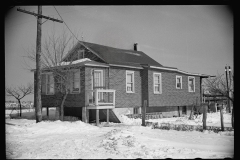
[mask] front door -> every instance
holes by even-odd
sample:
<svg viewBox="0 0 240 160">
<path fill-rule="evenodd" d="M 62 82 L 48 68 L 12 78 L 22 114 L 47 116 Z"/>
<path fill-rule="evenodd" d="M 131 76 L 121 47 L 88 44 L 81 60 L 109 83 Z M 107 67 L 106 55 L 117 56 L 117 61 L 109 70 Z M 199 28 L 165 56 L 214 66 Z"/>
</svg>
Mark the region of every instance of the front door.
<svg viewBox="0 0 240 160">
<path fill-rule="evenodd" d="M 92 76 L 92 89 L 95 89 L 95 87 L 103 87 L 103 70 L 95 70 L 91 73 L 93 73 Z M 98 98 L 101 102 L 103 99 L 103 93 L 98 93 Z M 96 89 L 100 89 L 102 88 L 98 88 Z M 94 82 L 93 80 L 94 78 Z"/>
</svg>

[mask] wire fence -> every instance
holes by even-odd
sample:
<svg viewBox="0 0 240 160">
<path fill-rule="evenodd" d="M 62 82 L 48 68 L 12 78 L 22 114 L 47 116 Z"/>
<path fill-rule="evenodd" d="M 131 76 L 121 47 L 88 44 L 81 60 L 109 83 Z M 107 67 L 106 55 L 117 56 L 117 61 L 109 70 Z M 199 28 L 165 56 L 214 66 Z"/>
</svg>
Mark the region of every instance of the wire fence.
<svg viewBox="0 0 240 160">
<path fill-rule="evenodd" d="M 5 109 L 7 110 L 11 110 L 15 108 L 16 109 L 20 109 L 20 105 L 18 103 L 14 102 L 12 103 L 6 102 L 5 105 Z M 33 103 L 21 103 L 21 108 L 24 109 L 29 109 L 34 108 Z"/>
</svg>

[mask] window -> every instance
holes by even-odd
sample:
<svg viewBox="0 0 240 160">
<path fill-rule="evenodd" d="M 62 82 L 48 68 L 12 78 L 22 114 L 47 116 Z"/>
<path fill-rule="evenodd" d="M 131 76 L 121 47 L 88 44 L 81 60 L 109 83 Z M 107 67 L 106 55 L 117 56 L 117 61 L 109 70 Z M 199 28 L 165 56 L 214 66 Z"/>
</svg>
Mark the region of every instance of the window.
<svg viewBox="0 0 240 160">
<path fill-rule="evenodd" d="M 126 71 L 126 92 L 129 93 L 134 93 L 134 71 Z"/>
<path fill-rule="evenodd" d="M 46 94 L 46 74 L 42 74 L 41 77 L 41 92 L 42 94 Z"/>
<path fill-rule="evenodd" d="M 75 70 L 67 71 L 65 71 L 65 73 L 58 77 L 57 83 L 58 82 L 60 87 L 59 88 L 62 93 L 65 93 L 66 91 L 66 90 L 70 93 L 79 93 L 80 91 L 80 71 L 76 69 Z"/>
<path fill-rule="evenodd" d="M 46 74 L 42 74 L 41 77 L 41 90 L 42 94 L 48 94 L 46 95 L 50 94 L 54 94 L 54 78 L 52 73 L 44 73 Z"/>
<path fill-rule="evenodd" d="M 46 74 L 46 89 L 47 93 L 45 94 L 54 94 L 54 79 L 53 74 Z"/>
<path fill-rule="evenodd" d="M 176 89 L 182 89 L 182 76 L 176 76 Z"/>
<path fill-rule="evenodd" d="M 154 94 L 161 94 L 162 92 L 161 76 L 161 73 L 153 73 L 153 84 Z"/>
<path fill-rule="evenodd" d="M 79 93 L 80 91 L 80 71 L 78 70 L 71 72 L 72 85 L 71 90 L 73 93 Z"/>
<path fill-rule="evenodd" d="M 191 92 L 195 92 L 195 77 L 193 77 L 189 76 L 188 79 L 188 91 Z"/>
</svg>

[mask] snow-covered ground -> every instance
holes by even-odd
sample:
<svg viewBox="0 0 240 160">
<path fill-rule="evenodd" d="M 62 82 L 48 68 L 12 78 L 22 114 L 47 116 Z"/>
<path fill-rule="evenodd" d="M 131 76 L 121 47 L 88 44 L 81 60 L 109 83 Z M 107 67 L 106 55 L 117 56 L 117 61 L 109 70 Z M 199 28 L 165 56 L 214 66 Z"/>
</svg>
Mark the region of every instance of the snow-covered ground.
<svg viewBox="0 0 240 160">
<path fill-rule="evenodd" d="M 140 126 L 139 119 L 130 119 L 123 115 L 122 118 L 125 120 L 121 124 L 111 123 L 107 126 L 103 122 L 99 127 L 79 121 L 74 122 L 48 121 L 43 121 L 37 124 L 35 120 L 21 119 L 6 119 L 6 150 L 7 158 L 14 158 L 25 159 L 29 158 L 33 159 L 38 158 L 49 158 L 53 159 L 66 158 L 88 159 L 127 158 L 179 158 L 183 159 L 188 158 L 218 158 L 233 157 L 234 153 L 234 135 L 233 131 L 214 133 L 215 132 L 181 131 L 169 130 L 151 129 L 151 127 L 144 127 Z M 213 114 L 208 114 L 208 123 L 217 122 L 217 113 Z M 148 121 L 162 121 L 175 123 L 179 123 L 176 118 L 165 118 L 167 119 L 151 120 Z M 228 121 L 229 115 L 225 114 L 224 116 L 224 120 Z M 187 118 L 181 117 L 184 123 L 187 122 Z M 197 124 L 199 119 L 195 119 Z M 192 121 L 191 123 L 196 123 Z"/>
<path fill-rule="evenodd" d="M 165 123 L 178 124 L 195 125 L 203 125 L 202 119 L 202 115 L 203 114 L 199 115 L 193 120 L 188 120 L 189 116 L 181 117 L 166 118 L 156 119 L 151 119 L 145 121 L 154 122 Z M 215 112 L 217 113 L 207 113 L 207 126 L 221 126 L 220 116 L 220 112 Z M 137 119 L 131 118 L 126 117 L 128 116 L 122 115 L 121 116 L 121 120 L 126 124 L 137 125 L 141 125 L 142 121 L 142 119 L 138 118 Z M 227 113 L 224 113 L 223 116 L 224 123 L 224 127 L 231 127 L 231 114 Z"/>
</svg>

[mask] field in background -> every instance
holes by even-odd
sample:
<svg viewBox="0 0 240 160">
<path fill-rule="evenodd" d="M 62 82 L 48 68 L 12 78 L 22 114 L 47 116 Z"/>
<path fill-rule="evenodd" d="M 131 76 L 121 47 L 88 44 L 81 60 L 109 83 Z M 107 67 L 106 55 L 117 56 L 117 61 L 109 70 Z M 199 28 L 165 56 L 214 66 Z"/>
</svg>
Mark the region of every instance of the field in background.
<svg viewBox="0 0 240 160">
<path fill-rule="evenodd" d="M 29 108 L 31 109 L 22 109 L 22 114 L 21 118 L 30 119 L 36 119 L 35 116 L 35 109 L 33 108 Z M 5 118 L 20 118 L 19 116 L 20 110 L 15 110 L 17 109 L 12 110 L 8 109 L 9 110 L 5 110 Z M 55 120 L 55 108 L 49 108 L 49 120 Z M 47 119 L 47 113 L 46 108 L 43 108 L 42 111 L 42 115 L 44 120 Z"/>
<path fill-rule="evenodd" d="M 18 102 L 5 102 L 5 109 L 8 109 L 19 108 Z M 31 102 L 27 102 L 23 101 L 22 103 L 21 101 L 22 109 L 28 109 L 33 108 L 33 102 L 29 101 Z"/>
</svg>

